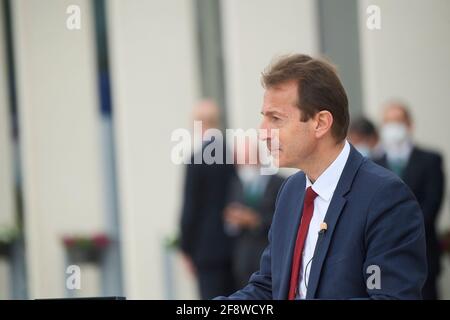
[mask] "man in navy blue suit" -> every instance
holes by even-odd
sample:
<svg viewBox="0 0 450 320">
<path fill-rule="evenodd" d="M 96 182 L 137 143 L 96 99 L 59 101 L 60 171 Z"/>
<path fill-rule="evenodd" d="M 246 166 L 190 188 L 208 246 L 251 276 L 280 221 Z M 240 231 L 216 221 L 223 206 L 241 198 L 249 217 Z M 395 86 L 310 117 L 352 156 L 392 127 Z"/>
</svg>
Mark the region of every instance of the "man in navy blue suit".
<svg viewBox="0 0 450 320">
<path fill-rule="evenodd" d="M 272 154 L 278 161 L 279 166 L 297 168 L 302 170 L 287 179 L 281 188 L 277 197 L 275 213 L 269 234 L 269 244 L 261 256 L 260 267 L 250 278 L 247 285 L 227 298 L 234 299 L 420 299 L 427 272 L 424 222 L 420 207 L 410 190 L 396 175 L 366 159 L 346 141 L 349 118 L 347 95 L 333 66 L 324 61 L 298 54 L 283 57 L 270 66 L 263 75 L 262 81 L 265 91 L 262 110 L 263 120 L 260 128 L 268 130 L 263 138 Z"/>
</svg>

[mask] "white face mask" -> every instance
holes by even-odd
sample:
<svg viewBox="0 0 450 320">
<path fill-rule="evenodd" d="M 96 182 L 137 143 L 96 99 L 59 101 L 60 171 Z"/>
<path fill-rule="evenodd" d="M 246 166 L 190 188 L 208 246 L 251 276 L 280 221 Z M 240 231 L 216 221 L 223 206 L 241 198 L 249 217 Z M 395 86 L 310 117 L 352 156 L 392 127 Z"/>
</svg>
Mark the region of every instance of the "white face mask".
<svg viewBox="0 0 450 320">
<path fill-rule="evenodd" d="M 403 144 L 408 141 L 409 137 L 408 129 L 406 125 L 402 123 L 388 123 L 383 126 L 381 130 L 381 138 L 382 142 L 386 149 L 398 149 Z"/>
</svg>

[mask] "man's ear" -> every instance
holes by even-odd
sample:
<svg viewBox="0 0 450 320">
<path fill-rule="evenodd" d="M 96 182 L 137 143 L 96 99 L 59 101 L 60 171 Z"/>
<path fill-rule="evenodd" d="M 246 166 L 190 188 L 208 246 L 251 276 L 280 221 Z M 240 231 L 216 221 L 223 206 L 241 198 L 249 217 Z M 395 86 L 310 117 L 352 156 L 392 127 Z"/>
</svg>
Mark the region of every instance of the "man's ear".
<svg viewBox="0 0 450 320">
<path fill-rule="evenodd" d="M 329 111 L 323 110 L 319 112 L 314 116 L 315 120 L 315 129 L 314 127 L 316 138 L 321 138 L 331 131 L 331 128 L 333 124 L 333 117 L 332 115 Z"/>
</svg>

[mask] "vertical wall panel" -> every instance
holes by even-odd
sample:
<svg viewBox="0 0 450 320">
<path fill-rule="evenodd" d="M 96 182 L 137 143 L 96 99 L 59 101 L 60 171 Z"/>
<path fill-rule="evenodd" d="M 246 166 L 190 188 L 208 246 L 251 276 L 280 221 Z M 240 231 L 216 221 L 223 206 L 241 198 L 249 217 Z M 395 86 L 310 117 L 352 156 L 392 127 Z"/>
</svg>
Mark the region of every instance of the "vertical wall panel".
<svg viewBox="0 0 450 320">
<path fill-rule="evenodd" d="M 172 164 L 170 157 L 171 148 L 175 145 L 170 140 L 172 131 L 177 128 L 190 126 L 190 112 L 198 96 L 198 80 L 196 62 L 196 45 L 193 8 L 193 1 L 185 0 L 152 1 L 140 0 L 111 0 L 107 2 L 111 60 L 112 90 L 115 109 L 114 114 L 117 148 L 117 162 L 123 248 L 125 293 L 130 298 L 165 298 L 166 287 L 165 276 L 168 270 L 164 266 L 164 237 L 172 235 L 176 231 L 180 210 L 183 175 L 183 167 Z M 182 289 L 184 282 L 177 272 L 177 288 L 181 290 L 181 297 L 187 297 Z"/>
<path fill-rule="evenodd" d="M 244 1 L 238 0 L 222 0 L 222 17 L 225 53 L 225 69 L 229 122 L 231 127 L 247 128 L 259 126 L 261 108 L 262 104 L 263 90 L 260 83 L 260 77 L 263 70 L 275 56 L 291 53 L 304 53 L 314 55 L 318 53 L 318 38 L 316 8 L 316 2 L 312 0 L 301 1 L 293 0 L 248 0 Z"/>
<path fill-rule="evenodd" d="M 86 0 L 13 0 L 14 39 L 17 65 L 18 103 L 20 118 L 22 162 L 23 168 L 28 277 L 31 298 L 64 296 L 65 288 L 64 252 L 61 243 L 61 235 L 72 232 L 94 232 L 103 228 L 103 217 L 104 205 L 102 201 L 99 138 L 99 119 L 91 2 Z M 67 9 L 68 5 L 79 5 L 81 10 L 81 30 L 70 30 L 66 29 Z"/>
</svg>

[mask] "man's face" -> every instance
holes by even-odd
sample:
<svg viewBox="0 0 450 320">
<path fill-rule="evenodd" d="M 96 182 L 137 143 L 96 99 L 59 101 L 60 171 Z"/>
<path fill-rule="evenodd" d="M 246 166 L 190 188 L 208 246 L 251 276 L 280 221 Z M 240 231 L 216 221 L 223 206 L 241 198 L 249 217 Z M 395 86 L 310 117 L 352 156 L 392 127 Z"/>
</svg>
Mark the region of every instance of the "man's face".
<svg viewBox="0 0 450 320">
<path fill-rule="evenodd" d="M 261 138 L 266 141 L 267 146 L 274 158 L 278 160 L 278 166 L 282 167 L 301 168 L 305 160 L 314 149 L 316 144 L 314 129 L 315 121 L 311 119 L 305 122 L 300 121 L 301 117 L 301 112 L 296 105 L 298 99 L 296 82 L 291 81 L 266 90 L 264 96 L 262 111 L 263 119 L 260 128 L 266 130 L 268 135 Z M 278 146 L 274 138 L 277 131 L 273 129 L 278 129 Z"/>
<path fill-rule="evenodd" d="M 406 111 L 401 105 L 395 104 L 390 104 L 385 107 L 383 115 L 383 125 L 381 129 L 381 139 L 385 149 L 388 153 L 395 154 L 401 148 L 402 144 L 406 142 L 411 137 L 412 131 L 412 126 L 409 120 Z"/>
<path fill-rule="evenodd" d="M 399 123 L 404 125 L 408 127 L 410 130 L 410 124 L 402 107 L 399 106 L 395 104 L 391 104 L 386 106 L 383 114 L 383 124 L 395 123 Z"/>
</svg>

